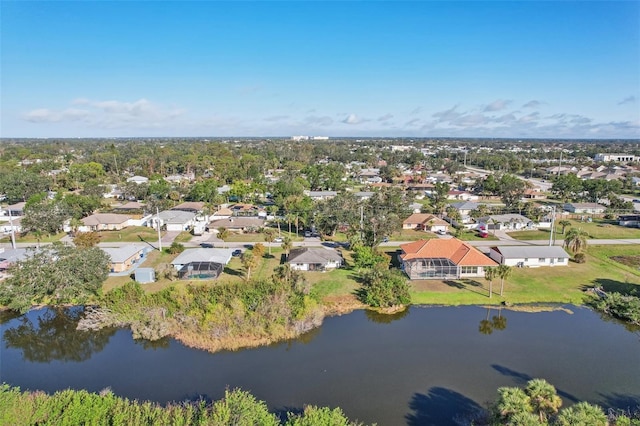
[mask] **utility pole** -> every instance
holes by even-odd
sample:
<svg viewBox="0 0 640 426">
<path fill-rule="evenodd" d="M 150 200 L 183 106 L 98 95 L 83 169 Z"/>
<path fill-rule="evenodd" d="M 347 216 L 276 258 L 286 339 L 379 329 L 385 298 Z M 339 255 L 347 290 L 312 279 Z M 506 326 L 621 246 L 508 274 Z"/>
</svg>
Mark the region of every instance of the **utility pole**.
<svg viewBox="0 0 640 426">
<path fill-rule="evenodd" d="M 9 207 L 8 211 L 9 213 L 10 233 L 11 237 L 11 241 L 12 249 L 16 250 L 15 234 L 12 218 L 11 210 Z"/>
<path fill-rule="evenodd" d="M 554 241 L 553 235 L 554 237 L 555 218 L 556 207 L 554 206 L 552 206 L 552 216 L 550 232 L 549 246 L 552 246 Z"/>
<path fill-rule="evenodd" d="M 364 241 L 364 213 L 363 208 L 364 208 L 361 204 L 360 209 L 360 235 L 361 241 Z"/>
<path fill-rule="evenodd" d="M 560 171 L 562 164 L 562 158 L 563 152 L 561 149 L 560 155 L 560 159 L 558 169 L 557 175 L 559 176 L 560 175 Z"/>
<path fill-rule="evenodd" d="M 161 232 L 161 226 L 160 222 L 159 211 L 158 207 L 156 207 L 157 214 L 157 218 L 156 223 L 157 221 L 158 242 L 160 252 L 162 252 Z"/>
</svg>

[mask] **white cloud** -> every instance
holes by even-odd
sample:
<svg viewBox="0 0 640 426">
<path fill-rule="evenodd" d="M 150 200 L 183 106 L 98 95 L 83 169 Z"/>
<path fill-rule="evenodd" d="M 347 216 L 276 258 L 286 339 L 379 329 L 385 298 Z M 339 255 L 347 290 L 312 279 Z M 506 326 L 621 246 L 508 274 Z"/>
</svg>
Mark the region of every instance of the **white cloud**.
<svg viewBox="0 0 640 426">
<path fill-rule="evenodd" d="M 358 115 L 351 113 L 353 114 L 349 114 L 342 122 L 343 123 L 351 125 L 359 124 L 363 122 L 363 120 L 357 116 Z"/>
<path fill-rule="evenodd" d="M 637 100 L 636 96 L 631 95 L 618 102 L 618 105 L 623 105 L 632 103 L 636 103 Z"/>
<path fill-rule="evenodd" d="M 330 117 L 326 116 L 309 116 L 304 119 L 304 123 L 307 125 L 314 126 L 321 126 L 325 127 L 330 125 L 333 124 L 334 120 Z"/>
<path fill-rule="evenodd" d="M 77 98 L 70 103 L 75 106 L 83 106 L 83 108 L 69 108 L 61 110 L 54 110 L 46 108 L 35 109 L 23 114 L 22 118 L 28 122 L 37 123 L 47 123 L 84 122 L 88 127 L 107 128 L 159 128 L 166 127 L 177 118 L 185 113 L 184 109 L 168 107 L 153 103 L 143 98 L 133 102 L 124 102 L 115 100 L 95 101 L 83 98 Z"/>
<path fill-rule="evenodd" d="M 490 112 L 499 111 L 504 109 L 513 101 L 509 100 L 498 99 L 489 104 L 484 107 L 483 112 Z"/>
<path fill-rule="evenodd" d="M 458 105 L 456 105 L 451 108 L 447 110 L 441 111 L 433 114 L 432 117 L 437 118 L 437 122 L 443 123 L 450 122 L 459 118 L 464 114 L 457 111 Z"/>
<path fill-rule="evenodd" d="M 287 115 L 273 115 L 275 116 L 271 116 L 264 118 L 264 121 L 270 121 L 272 122 L 285 120 L 289 118 L 289 116 Z"/>
<path fill-rule="evenodd" d="M 392 114 L 388 113 L 382 116 L 377 119 L 378 122 L 386 122 L 393 118 L 395 116 Z"/>
<path fill-rule="evenodd" d="M 531 100 L 529 101 L 523 105 L 522 104 L 522 108 L 536 108 L 542 105 L 543 103 L 543 102 L 536 100 Z"/>
<path fill-rule="evenodd" d="M 409 113 L 409 115 L 415 115 L 421 112 L 422 111 L 422 107 L 418 107 L 416 108 Z"/>
</svg>

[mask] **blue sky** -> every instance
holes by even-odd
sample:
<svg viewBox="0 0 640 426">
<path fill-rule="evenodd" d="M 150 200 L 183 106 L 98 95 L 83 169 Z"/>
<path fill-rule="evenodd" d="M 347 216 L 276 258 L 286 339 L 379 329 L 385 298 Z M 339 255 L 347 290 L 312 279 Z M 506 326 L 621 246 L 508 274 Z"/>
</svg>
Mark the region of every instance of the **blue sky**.
<svg viewBox="0 0 640 426">
<path fill-rule="evenodd" d="M 516 1 L 449 1 L 376 2 L 360 1 L 225 2 L 211 1 L 185 2 L 147 1 L 38 2 L 2 0 L 1 6 L 1 137 L 252 136 L 318 135 L 341 136 L 640 138 L 640 2 Z"/>
</svg>

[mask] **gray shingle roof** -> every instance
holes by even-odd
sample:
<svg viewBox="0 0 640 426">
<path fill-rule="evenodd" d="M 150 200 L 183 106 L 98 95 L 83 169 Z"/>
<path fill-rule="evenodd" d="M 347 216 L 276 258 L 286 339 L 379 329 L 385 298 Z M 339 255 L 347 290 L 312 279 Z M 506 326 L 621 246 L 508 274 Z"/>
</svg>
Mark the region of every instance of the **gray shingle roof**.
<svg viewBox="0 0 640 426">
<path fill-rule="evenodd" d="M 530 258 L 568 258 L 570 257 L 562 247 L 556 246 L 498 246 L 491 249 L 497 251 L 507 259 Z"/>
<path fill-rule="evenodd" d="M 194 262 L 211 262 L 220 263 L 224 265 L 228 263 L 232 257 L 233 249 L 213 248 L 198 248 L 194 249 L 187 249 L 183 252 L 171 262 L 174 265 L 183 265 Z"/>
<path fill-rule="evenodd" d="M 333 249 L 319 248 L 313 248 L 304 247 L 300 248 L 295 248 L 291 250 L 288 259 L 289 263 L 309 264 L 325 263 L 329 261 L 341 261 L 342 259 L 341 255 Z"/>
</svg>

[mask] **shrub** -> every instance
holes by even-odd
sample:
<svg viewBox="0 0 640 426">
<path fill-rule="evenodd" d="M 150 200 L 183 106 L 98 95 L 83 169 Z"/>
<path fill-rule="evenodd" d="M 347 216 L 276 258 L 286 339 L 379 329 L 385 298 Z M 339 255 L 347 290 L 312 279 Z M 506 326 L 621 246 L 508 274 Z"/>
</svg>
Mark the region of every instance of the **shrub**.
<svg viewBox="0 0 640 426">
<path fill-rule="evenodd" d="M 376 268 L 368 271 L 363 274 L 363 285 L 358 294 L 361 301 L 372 307 L 386 308 L 399 305 L 405 305 L 410 303 L 411 299 L 406 278 L 402 273 L 396 270 L 385 270 Z"/>
<path fill-rule="evenodd" d="M 583 253 L 578 253 L 576 254 L 575 254 L 573 259 L 574 261 L 575 262 L 581 264 L 586 262 L 586 255 Z"/>
</svg>

